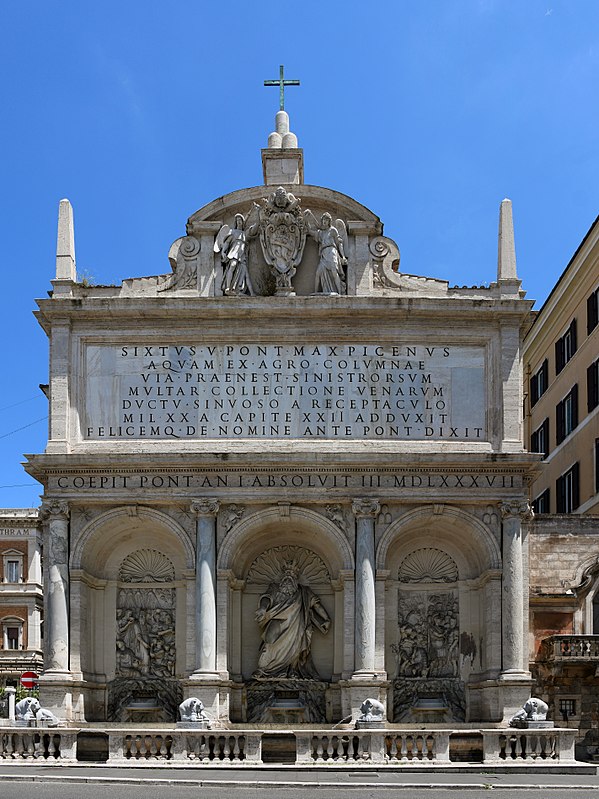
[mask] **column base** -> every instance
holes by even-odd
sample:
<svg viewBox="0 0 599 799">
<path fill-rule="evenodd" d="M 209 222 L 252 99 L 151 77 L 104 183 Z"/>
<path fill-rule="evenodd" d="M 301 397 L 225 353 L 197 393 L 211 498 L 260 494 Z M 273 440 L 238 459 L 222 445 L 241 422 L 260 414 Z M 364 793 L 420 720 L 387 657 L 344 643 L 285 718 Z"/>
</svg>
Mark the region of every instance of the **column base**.
<svg viewBox="0 0 599 799">
<path fill-rule="evenodd" d="M 62 722 L 68 722 L 80 721 L 84 719 L 83 700 L 81 689 L 81 682 L 73 680 L 73 675 L 67 671 L 48 671 L 40 676 L 39 681 L 40 703 L 42 707 L 48 709 Z"/>
</svg>

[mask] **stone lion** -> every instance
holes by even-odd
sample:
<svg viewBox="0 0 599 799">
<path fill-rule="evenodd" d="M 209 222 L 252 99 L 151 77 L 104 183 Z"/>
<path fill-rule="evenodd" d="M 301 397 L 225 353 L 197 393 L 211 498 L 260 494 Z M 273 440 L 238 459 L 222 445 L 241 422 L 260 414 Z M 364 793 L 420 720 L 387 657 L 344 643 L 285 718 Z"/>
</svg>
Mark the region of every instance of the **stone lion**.
<svg viewBox="0 0 599 799">
<path fill-rule="evenodd" d="M 57 726 L 59 722 L 56 716 L 48 709 L 41 707 L 38 699 L 34 697 L 26 697 L 15 704 L 15 717 L 17 721 L 24 721 L 28 723 L 35 720 L 38 725 L 47 726 Z"/>
<path fill-rule="evenodd" d="M 529 721 L 545 721 L 548 710 L 548 705 L 542 700 L 538 698 L 530 697 L 524 705 L 509 721 L 509 725 L 513 727 L 525 727 Z"/>
<path fill-rule="evenodd" d="M 372 722 L 370 721 L 381 722 L 384 720 L 385 709 L 383 704 L 379 700 L 372 698 L 366 698 L 360 708 L 361 714 L 357 721 L 364 722 Z"/>
<path fill-rule="evenodd" d="M 201 700 L 196 697 L 189 697 L 182 702 L 179 706 L 179 712 L 181 721 L 186 722 L 204 722 L 208 721 L 208 718 L 204 712 L 204 706 Z"/>
</svg>

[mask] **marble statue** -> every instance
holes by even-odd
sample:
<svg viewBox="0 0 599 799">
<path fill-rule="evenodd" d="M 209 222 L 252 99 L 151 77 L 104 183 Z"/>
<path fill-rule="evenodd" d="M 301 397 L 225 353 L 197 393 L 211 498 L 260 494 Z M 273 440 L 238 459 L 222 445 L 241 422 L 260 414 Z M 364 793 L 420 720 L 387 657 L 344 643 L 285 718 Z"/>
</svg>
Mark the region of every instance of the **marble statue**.
<svg viewBox="0 0 599 799">
<path fill-rule="evenodd" d="M 530 697 L 524 705 L 509 721 L 510 727 L 527 728 L 530 722 L 546 722 L 546 718 L 548 710 L 548 705 L 542 700 L 538 698 Z"/>
<path fill-rule="evenodd" d="M 357 721 L 362 722 L 380 722 L 384 720 L 385 710 L 384 705 L 379 700 L 371 698 L 367 698 L 362 704 L 360 708 L 361 714 Z"/>
<path fill-rule="evenodd" d="M 199 723 L 209 728 L 208 718 L 204 711 L 204 706 L 202 701 L 196 697 L 189 697 L 179 704 L 179 713 L 181 722 L 192 723 Z"/>
<path fill-rule="evenodd" d="M 260 239 L 264 256 L 276 281 L 276 293 L 285 296 L 294 294 L 291 281 L 302 258 L 306 239 L 306 223 L 300 207 L 300 200 L 280 186 L 268 197 L 263 200 L 259 210 L 260 226 Z"/>
<path fill-rule="evenodd" d="M 311 658 L 311 641 L 314 626 L 324 634 L 328 632 L 331 621 L 318 596 L 308 587 L 299 583 L 299 577 L 296 562 L 290 559 L 284 563 L 282 574 L 278 583 L 271 583 L 266 591 L 260 598 L 256 616 L 262 638 L 257 669 L 253 676 L 257 678 L 283 677 L 309 679 L 320 679 Z"/>
<path fill-rule="evenodd" d="M 345 223 L 340 219 L 335 220 L 335 225 L 332 224 L 332 216 L 328 213 L 324 213 L 319 224 L 311 211 L 306 209 L 305 216 L 308 233 L 318 244 L 319 252 L 319 260 L 316 272 L 315 283 L 315 293 L 331 294 L 338 295 L 346 293 L 344 268 L 347 264 L 347 233 Z"/>
<path fill-rule="evenodd" d="M 59 722 L 58 718 L 48 709 L 41 707 L 38 699 L 34 697 L 25 697 L 16 704 L 15 709 L 15 718 L 17 722 L 29 724 L 34 720 L 38 726 L 57 726 Z"/>
<path fill-rule="evenodd" d="M 221 254 L 221 260 L 223 264 L 223 275 L 221 287 L 224 295 L 237 296 L 245 294 L 253 295 L 254 293 L 249 274 L 247 249 L 248 241 L 258 233 L 258 221 L 252 221 L 256 207 L 255 205 L 246 218 L 240 213 L 235 214 L 233 228 L 226 224 L 222 226 L 215 240 L 214 251 Z"/>
</svg>

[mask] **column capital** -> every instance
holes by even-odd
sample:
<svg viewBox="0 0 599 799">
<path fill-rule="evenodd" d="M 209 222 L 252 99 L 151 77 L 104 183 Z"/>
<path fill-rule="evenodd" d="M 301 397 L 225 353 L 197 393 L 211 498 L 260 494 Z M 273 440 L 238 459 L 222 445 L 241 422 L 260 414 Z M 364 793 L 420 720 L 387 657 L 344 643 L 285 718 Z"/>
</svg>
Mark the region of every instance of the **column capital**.
<svg viewBox="0 0 599 799">
<path fill-rule="evenodd" d="M 60 519 L 67 520 L 70 513 L 69 503 L 65 500 L 53 499 L 44 499 L 40 508 L 39 517 L 42 521 L 46 521 L 54 519 Z"/>
<path fill-rule="evenodd" d="M 190 507 L 192 513 L 199 517 L 217 516 L 220 506 L 220 502 L 214 498 L 202 498 L 200 499 L 192 500 Z"/>
<path fill-rule="evenodd" d="M 370 517 L 375 518 L 380 512 L 381 508 L 378 500 L 374 500 L 367 498 L 354 499 L 352 503 L 352 513 L 358 518 Z"/>
<path fill-rule="evenodd" d="M 501 519 L 518 518 L 523 522 L 531 521 L 534 516 L 532 509 L 528 501 L 524 500 L 509 500 L 500 504 Z"/>
</svg>

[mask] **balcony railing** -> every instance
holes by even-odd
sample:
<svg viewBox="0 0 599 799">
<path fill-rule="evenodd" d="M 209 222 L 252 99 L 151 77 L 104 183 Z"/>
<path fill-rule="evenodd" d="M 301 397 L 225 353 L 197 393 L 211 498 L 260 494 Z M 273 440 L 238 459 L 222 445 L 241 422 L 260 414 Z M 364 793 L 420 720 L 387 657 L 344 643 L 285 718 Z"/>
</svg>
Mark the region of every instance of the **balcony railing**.
<svg viewBox="0 0 599 799">
<path fill-rule="evenodd" d="M 543 640 L 540 652 L 541 660 L 568 662 L 572 661 L 581 662 L 590 662 L 599 661 L 599 635 L 555 635 Z"/>
</svg>

